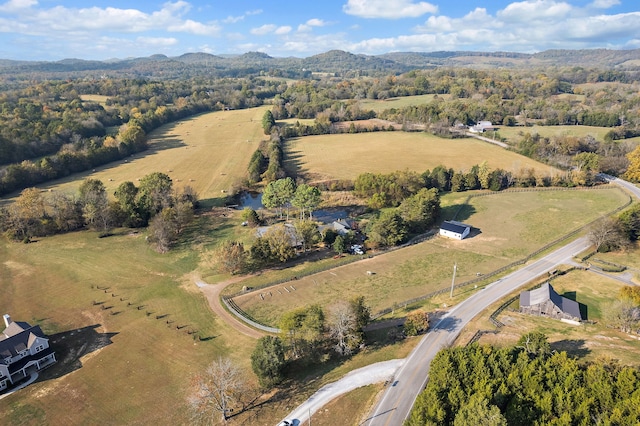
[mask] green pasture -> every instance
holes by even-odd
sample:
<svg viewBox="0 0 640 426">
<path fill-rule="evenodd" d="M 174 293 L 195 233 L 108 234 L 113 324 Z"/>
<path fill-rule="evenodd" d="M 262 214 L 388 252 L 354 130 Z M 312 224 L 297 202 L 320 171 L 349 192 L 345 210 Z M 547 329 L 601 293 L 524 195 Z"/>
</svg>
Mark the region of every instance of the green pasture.
<svg viewBox="0 0 640 426">
<path fill-rule="evenodd" d="M 445 139 L 422 132 L 375 132 L 371 133 L 345 134 L 313 136 L 288 140 L 285 144 L 285 168 L 293 174 L 304 175 L 314 179 L 354 179 L 360 174 L 366 172 L 389 173 L 394 171 L 407 169 L 422 172 L 440 165 L 452 168 L 457 171 L 468 170 L 473 166 L 486 161 L 491 168 L 500 168 L 517 173 L 523 169 L 533 169 L 541 175 L 554 175 L 558 170 L 526 157 L 485 142 L 473 138 L 457 139 Z"/>
<path fill-rule="evenodd" d="M 219 355 L 230 356 L 249 371 L 248 356 L 253 347 L 253 340 L 237 333 L 212 315 L 206 301 L 196 287 L 190 272 L 196 270 L 199 260 L 197 253 L 190 250 L 180 250 L 164 255 L 153 252 L 145 241 L 145 234 L 126 232 L 106 238 L 98 238 L 94 232 L 80 232 L 46 238 L 30 244 L 0 242 L 0 282 L 4 296 L 0 302 L 0 310 L 11 314 L 14 319 L 41 325 L 53 340 L 59 362 L 44 373 L 41 381 L 0 401 L 0 424 L 21 424 L 20 413 L 34 413 L 33 424 L 148 424 L 184 423 L 187 416 L 186 399 L 192 376 Z M 92 326 L 95 330 L 89 334 L 78 331 Z M 65 339 L 56 341 L 56 333 L 65 333 Z"/>
<path fill-rule="evenodd" d="M 326 308 L 339 299 L 347 300 L 358 295 L 364 295 L 373 312 L 389 307 L 402 306 L 401 302 L 450 286 L 453 262 L 458 264 L 456 281 L 460 283 L 475 278 L 477 273 L 485 274 L 519 259 L 577 228 L 625 203 L 628 197 L 617 189 L 534 192 L 505 192 L 472 199 L 468 208 L 463 209 L 459 218 L 477 229 L 471 238 L 460 241 L 437 237 L 425 242 L 348 264 L 234 298 L 237 304 L 253 317 L 267 324 L 276 325 L 283 312 L 317 302 Z M 451 217 L 469 194 L 454 193 L 445 195 L 441 201 L 445 217 Z M 252 278 L 242 283 L 249 286 L 267 283 L 270 278 L 281 280 L 286 276 L 296 277 L 296 271 L 280 271 L 273 273 L 265 272 L 258 278 Z"/>
<path fill-rule="evenodd" d="M 235 183 L 246 176 L 247 165 L 251 155 L 265 136 L 261 126 L 261 119 L 266 107 L 250 109 L 214 112 L 203 114 L 174 123 L 168 124 L 150 133 L 148 150 L 134 155 L 125 160 L 99 167 L 92 171 L 77 174 L 39 186 L 45 190 L 75 193 L 84 179 L 92 178 L 101 180 L 111 195 L 122 182 L 129 181 L 136 183 L 139 179 L 152 172 L 162 172 L 167 174 L 173 179 L 175 189 L 188 185 L 195 189 L 201 199 L 208 200 L 208 204 L 218 205 Z"/>
<path fill-rule="evenodd" d="M 398 109 L 410 106 L 425 104 L 430 102 L 437 96 L 443 99 L 450 99 L 450 95 L 446 94 L 442 95 L 428 94 L 420 95 L 401 97 L 396 97 L 382 100 L 364 99 L 359 101 L 359 105 L 362 110 L 372 110 L 376 112 L 381 112 L 385 110 L 394 108 Z"/>
<path fill-rule="evenodd" d="M 583 138 L 581 137 L 591 136 L 600 142 L 604 141 L 604 136 L 613 128 L 576 125 L 545 126 L 535 125 L 528 127 L 524 127 L 518 126 L 514 127 L 504 126 L 499 126 L 498 134 L 512 144 L 516 143 L 527 133 L 532 135 L 537 134 L 544 137 L 573 136 Z"/>
</svg>

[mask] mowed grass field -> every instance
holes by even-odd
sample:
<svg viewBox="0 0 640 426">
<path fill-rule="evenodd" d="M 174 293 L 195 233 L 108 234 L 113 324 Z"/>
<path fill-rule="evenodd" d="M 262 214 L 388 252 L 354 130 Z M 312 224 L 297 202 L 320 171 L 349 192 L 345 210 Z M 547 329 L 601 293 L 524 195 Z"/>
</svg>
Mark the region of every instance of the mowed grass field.
<svg viewBox="0 0 640 426">
<path fill-rule="evenodd" d="M 161 172 L 168 174 L 172 178 L 175 189 L 188 185 L 195 189 L 201 199 L 209 200 L 209 204 L 217 204 L 226 195 L 221 191 L 227 191 L 237 180 L 246 176 L 246 169 L 251 155 L 265 136 L 261 126 L 261 119 L 267 107 L 249 109 L 207 113 L 166 125 L 150 133 L 148 150 L 134 155 L 123 161 L 96 168 L 96 171 L 73 175 L 62 180 L 53 181 L 40 187 L 46 190 L 61 191 L 75 193 L 84 179 L 92 178 L 101 180 L 111 195 L 122 182 L 130 181 L 137 185 L 137 180 L 150 173 Z"/>
<path fill-rule="evenodd" d="M 532 168 L 540 175 L 555 175 L 556 169 L 502 148 L 473 138 L 457 139 L 445 139 L 425 133 L 387 132 L 368 133 L 312 136 L 290 140 L 285 143 L 285 168 L 295 174 L 301 174 L 320 179 L 354 179 L 361 173 L 368 172 L 389 173 L 394 171 L 407 169 L 422 172 L 440 165 L 459 171 L 469 170 L 473 165 L 479 164 L 486 160 L 491 168 L 500 168 L 513 172 Z"/>
<path fill-rule="evenodd" d="M 485 274 L 519 259 L 577 228 L 625 203 L 629 197 L 615 188 L 601 190 L 533 192 L 506 192 L 472 199 L 469 208 L 464 210 L 461 219 L 480 230 L 470 238 L 460 241 L 437 237 L 425 242 L 291 281 L 234 298 L 235 302 L 253 317 L 267 324 L 276 325 L 283 313 L 298 307 L 317 303 L 327 308 L 338 300 L 363 295 L 374 313 L 388 307 L 402 307 L 401 302 L 450 286 L 454 261 L 458 266 L 456 279 L 458 283 L 475 278 L 477 273 Z M 454 212 L 469 194 L 446 194 L 441 202 L 445 212 Z M 255 279 L 264 282 L 267 272 Z M 252 286 L 250 278 L 242 284 Z"/>
<path fill-rule="evenodd" d="M 3 293 L 0 308 L 14 319 L 39 324 L 52 339 L 56 339 L 56 333 L 65 332 L 65 338 L 54 342 L 59 363 L 44 372 L 42 381 L 0 400 L 0 424 L 185 424 L 189 418 L 186 399 L 193 375 L 219 356 L 229 356 L 244 369 L 251 381 L 249 355 L 255 341 L 236 332 L 212 314 L 204 298 L 196 287 L 190 272 L 197 270 L 199 259 L 197 253 L 190 250 L 180 250 L 164 255 L 153 252 L 145 241 L 144 233 L 123 234 L 101 239 L 94 232 L 80 232 L 46 238 L 31 244 L 0 242 L 0 287 Z M 71 331 L 92 327 L 92 332 Z M 186 332 L 197 330 L 197 334 L 190 335 Z"/>
</svg>

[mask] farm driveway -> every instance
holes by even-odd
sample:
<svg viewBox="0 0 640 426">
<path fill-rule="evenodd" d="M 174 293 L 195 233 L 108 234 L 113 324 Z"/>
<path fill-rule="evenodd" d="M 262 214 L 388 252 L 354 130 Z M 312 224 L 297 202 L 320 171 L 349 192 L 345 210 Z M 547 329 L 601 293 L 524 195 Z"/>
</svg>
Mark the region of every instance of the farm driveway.
<svg viewBox="0 0 640 426">
<path fill-rule="evenodd" d="M 220 295 L 223 289 L 227 286 L 243 279 L 245 277 L 238 277 L 213 285 L 197 279 L 196 284 L 207 298 L 209 305 L 215 314 L 219 316 L 224 321 L 236 330 L 250 337 L 257 339 L 265 335 L 265 334 L 248 326 L 227 311 L 221 304 Z"/>
</svg>

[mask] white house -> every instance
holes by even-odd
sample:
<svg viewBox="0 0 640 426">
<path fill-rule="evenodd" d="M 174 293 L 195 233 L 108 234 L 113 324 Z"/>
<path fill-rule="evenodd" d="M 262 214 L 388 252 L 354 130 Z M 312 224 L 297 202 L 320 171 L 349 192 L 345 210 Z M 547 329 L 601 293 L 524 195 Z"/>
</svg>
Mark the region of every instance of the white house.
<svg viewBox="0 0 640 426">
<path fill-rule="evenodd" d="M 40 371 L 56 362 L 55 353 L 49 346 L 49 340 L 38 326 L 32 326 L 25 322 L 13 322 L 9 315 L 5 314 L 3 318 L 6 327 L 0 336 L 0 391 L 31 375 L 32 372 Z"/>
<path fill-rule="evenodd" d="M 446 237 L 461 240 L 468 236 L 471 229 L 470 225 L 455 221 L 445 221 L 441 224 L 439 234 Z"/>
</svg>

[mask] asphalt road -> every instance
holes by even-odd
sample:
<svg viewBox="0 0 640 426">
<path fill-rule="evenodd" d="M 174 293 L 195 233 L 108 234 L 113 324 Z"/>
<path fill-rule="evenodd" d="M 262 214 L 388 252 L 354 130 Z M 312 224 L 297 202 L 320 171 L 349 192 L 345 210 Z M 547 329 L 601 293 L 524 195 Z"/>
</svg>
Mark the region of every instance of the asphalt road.
<svg viewBox="0 0 640 426">
<path fill-rule="evenodd" d="M 559 265 L 569 262 L 577 254 L 587 249 L 590 245 L 587 238 L 582 237 L 538 260 L 496 281 L 456 306 L 433 327 L 423 338 L 394 377 L 395 386 L 389 386 L 368 420 L 366 424 L 370 426 L 400 426 L 408 416 L 418 395 L 426 385 L 430 363 L 438 351 L 452 343 L 465 325 L 490 305 L 498 301 L 511 292 L 537 277 L 554 269 Z"/>
</svg>

